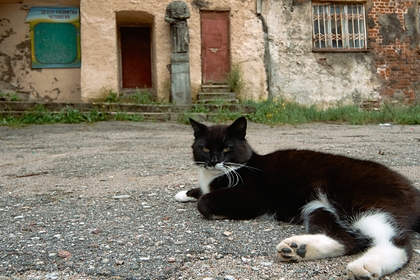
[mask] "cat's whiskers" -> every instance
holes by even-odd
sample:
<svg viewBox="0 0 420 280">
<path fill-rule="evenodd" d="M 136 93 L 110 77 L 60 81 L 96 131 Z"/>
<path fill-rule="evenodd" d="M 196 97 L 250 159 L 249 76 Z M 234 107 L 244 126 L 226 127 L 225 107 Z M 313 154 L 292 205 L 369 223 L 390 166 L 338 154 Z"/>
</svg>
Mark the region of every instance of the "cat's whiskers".
<svg viewBox="0 0 420 280">
<path fill-rule="evenodd" d="M 242 166 L 238 164 L 224 163 L 224 165 L 223 165 L 226 171 L 225 174 L 227 176 L 228 180 L 228 187 L 235 187 L 239 182 L 243 182 L 243 180 L 239 173 L 236 170 L 240 168 Z"/>
<path fill-rule="evenodd" d="M 206 166 L 206 162 L 202 161 L 194 161 L 194 165 L 195 164 L 202 167 Z"/>
<path fill-rule="evenodd" d="M 232 163 L 226 163 L 230 166 L 232 166 L 236 168 L 234 169 L 238 169 L 243 167 L 253 171 L 261 171 L 263 170 L 250 166 L 246 165 L 248 164 Z"/>
</svg>

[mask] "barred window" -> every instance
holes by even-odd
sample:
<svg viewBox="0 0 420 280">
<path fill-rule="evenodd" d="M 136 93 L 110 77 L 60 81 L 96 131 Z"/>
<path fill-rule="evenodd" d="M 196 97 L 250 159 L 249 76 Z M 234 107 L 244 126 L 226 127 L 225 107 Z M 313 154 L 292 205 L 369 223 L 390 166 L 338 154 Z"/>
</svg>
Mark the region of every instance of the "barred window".
<svg viewBox="0 0 420 280">
<path fill-rule="evenodd" d="M 366 35 L 365 9 L 363 4 L 355 4 L 313 3 L 313 50 L 329 50 L 342 51 L 367 50 Z"/>
</svg>

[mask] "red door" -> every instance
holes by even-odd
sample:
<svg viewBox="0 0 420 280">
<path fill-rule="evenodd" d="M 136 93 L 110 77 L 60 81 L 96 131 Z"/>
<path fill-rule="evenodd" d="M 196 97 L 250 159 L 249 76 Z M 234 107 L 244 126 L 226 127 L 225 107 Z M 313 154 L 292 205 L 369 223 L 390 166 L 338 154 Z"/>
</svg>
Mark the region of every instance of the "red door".
<svg viewBox="0 0 420 280">
<path fill-rule="evenodd" d="M 151 62 L 150 32 L 150 27 L 120 27 L 122 66 L 122 84 L 123 88 L 152 88 Z"/>
<path fill-rule="evenodd" d="M 202 45 L 201 49 L 202 59 L 202 79 L 203 84 L 215 84 L 226 83 L 227 75 L 229 71 L 230 60 L 229 33 L 229 12 L 201 11 L 201 37 Z"/>
</svg>

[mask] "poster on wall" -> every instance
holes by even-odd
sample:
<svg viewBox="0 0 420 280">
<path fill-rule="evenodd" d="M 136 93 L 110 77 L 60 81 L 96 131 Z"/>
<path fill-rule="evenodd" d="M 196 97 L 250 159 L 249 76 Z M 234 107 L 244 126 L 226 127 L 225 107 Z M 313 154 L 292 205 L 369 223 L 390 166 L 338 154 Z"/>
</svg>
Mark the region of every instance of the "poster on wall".
<svg viewBox="0 0 420 280">
<path fill-rule="evenodd" d="M 80 28 L 79 7 L 32 7 L 26 19 L 30 24 L 31 48 L 32 68 L 79 68 L 81 64 L 80 33 Z"/>
</svg>

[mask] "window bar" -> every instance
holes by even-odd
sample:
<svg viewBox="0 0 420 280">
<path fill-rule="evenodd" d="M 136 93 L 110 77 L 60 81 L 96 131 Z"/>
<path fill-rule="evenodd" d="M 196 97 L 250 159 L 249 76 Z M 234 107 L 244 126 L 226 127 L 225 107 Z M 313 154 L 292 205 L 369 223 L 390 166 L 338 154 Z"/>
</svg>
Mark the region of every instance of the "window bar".
<svg viewBox="0 0 420 280">
<path fill-rule="evenodd" d="M 353 43 L 353 48 L 355 48 L 356 47 L 355 36 L 356 38 L 355 34 L 355 30 L 354 15 L 355 17 L 354 10 L 354 6 L 355 5 L 351 4 L 351 16 L 350 14 L 352 21 L 351 19 L 352 23 L 352 35 L 351 35 Z"/>
<path fill-rule="evenodd" d="M 326 14 L 326 16 L 324 20 L 324 24 L 326 23 L 327 30 L 326 31 L 326 39 L 328 46 L 328 48 L 332 48 L 332 37 L 331 22 L 331 18 L 330 5 L 327 6 L 329 6 L 326 10 L 325 8 Z"/>
<path fill-rule="evenodd" d="M 360 5 L 361 15 L 362 15 L 360 21 L 361 24 L 359 24 L 360 28 L 360 31 L 359 31 L 361 35 L 360 38 L 362 40 L 361 45 L 361 47 L 365 48 L 366 42 L 365 24 L 365 15 L 364 6 L 362 5 Z"/>
<path fill-rule="evenodd" d="M 335 3 L 333 8 L 334 14 L 334 20 L 335 32 L 335 36 L 336 48 L 339 48 L 339 34 L 338 30 L 337 19 L 336 7 Z"/>
<path fill-rule="evenodd" d="M 321 20 L 320 13 L 321 7 L 322 6 L 318 5 L 317 13 L 318 17 L 318 37 L 319 47 L 322 48 L 321 35 Z"/>
<path fill-rule="evenodd" d="M 355 40 L 356 44 L 355 47 L 360 48 L 360 40 L 361 36 L 360 31 L 360 21 L 359 6 L 360 5 L 356 4 L 354 10 L 355 15 L 354 16 L 355 28 L 355 32 L 357 32 L 357 35 L 355 35 Z"/>
<path fill-rule="evenodd" d="M 362 39 L 361 26 L 361 22 L 362 14 L 360 12 L 360 5 L 357 5 L 357 10 L 356 8 L 357 14 L 357 19 L 356 24 L 357 22 L 357 26 L 358 38 L 357 36 L 358 42 L 358 48 L 361 48 L 362 46 Z"/>
<path fill-rule="evenodd" d="M 343 23 L 342 30 L 343 44 L 343 48 L 349 48 L 349 39 L 348 20 L 348 13 L 347 6 L 345 5 L 341 5 L 341 11 L 342 25 Z"/>
</svg>

